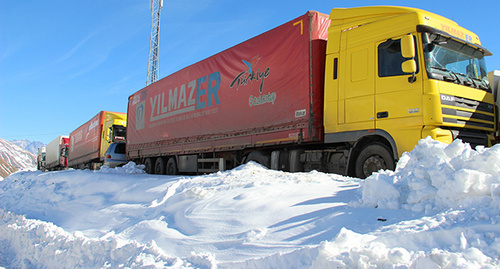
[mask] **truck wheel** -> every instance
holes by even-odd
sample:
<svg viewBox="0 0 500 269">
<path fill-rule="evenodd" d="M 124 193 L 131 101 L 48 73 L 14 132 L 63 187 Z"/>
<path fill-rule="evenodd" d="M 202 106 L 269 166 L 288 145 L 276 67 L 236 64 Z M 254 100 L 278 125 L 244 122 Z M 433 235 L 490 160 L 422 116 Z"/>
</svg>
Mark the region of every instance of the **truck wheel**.
<svg viewBox="0 0 500 269">
<path fill-rule="evenodd" d="M 157 158 L 157 159 L 155 163 L 154 170 L 155 174 L 161 175 L 165 175 L 166 171 L 166 168 L 164 158 L 161 157 Z"/>
<path fill-rule="evenodd" d="M 154 174 L 154 169 L 153 160 L 151 158 L 147 158 L 144 163 L 145 167 L 145 169 L 144 169 L 147 174 Z"/>
<path fill-rule="evenodd" d="M 391 152 L 385 145 L 378 143 L 370 144 L 364 147 L 358 156 L 356 161 L 355 168 L 356 177 L 363 179 L 369 176 L 373 173 L 379 171 L 380 169 L 384 169 L 394 170 L 395 166 L 395 162 Z"/>
<path fill-rule="evenodd" d="M 178 171 L 178 170 L 176 162 L 175 157 L 170 157 L 168 161 L 166 167 L 166 174 L 169 175 L 177 175 Z"/>
<path fill-rule="evenodd" d="M 259 151 L 252 151 L 247 157 L 245 162 L 247 163 L 250 161 L 254 161 L 268 168 L 270 167 L 270 157 L 267 155 L 266 155 Z"/>
</svg>

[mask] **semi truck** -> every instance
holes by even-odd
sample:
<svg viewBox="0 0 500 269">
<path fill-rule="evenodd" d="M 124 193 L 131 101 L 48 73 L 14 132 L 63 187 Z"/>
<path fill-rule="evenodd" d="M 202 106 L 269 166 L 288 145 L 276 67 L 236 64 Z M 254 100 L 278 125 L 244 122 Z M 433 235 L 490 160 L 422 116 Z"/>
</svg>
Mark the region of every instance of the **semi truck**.
<svg viewBox="0 0 500 269">
<path fill-rule="evenodd" d="M 72 132 L 70 134 L 69 167 L 80 169 L 98 169 L 102 166 L 106 151 L 111 143 L 126 140 L 126 135 L 127 117 L 126 113 L 104 111 L 100 111 L 98 114 Z"/>
<path fill-rule="evenodd" d="M 46 151 L 46 147 L 40 147 L 42 148 L 38 148 L 37 159 L 37 170 L 44 170 L 45 168 Z"/>
<path fill-rule="evenodd" d="M 484 56 L 492 55 L 481 43 L 477 35 L 446 18 L 420 9 L 388 6 L 333 8 L 329 16 L 312 10 L 293 20 L 174 73 L 132 94 L 128 99 L 127 159 L 146 165 L 146 172 L 158 174 L 201 173 L 229 169 L 252 160 L 270 168 L 292 172 L 317 170 L 364 178 L 381 169 L 394 169 L 397 161 L 404 152 L 411 151 L 421 138 L 429 137 L 448 144 L 457 138 L 472 145 L 492 145 L 497 122 L 494 101 L 488 82 Z"/>
<path fill-rule="evenodd" d="M 68 156 L 69 138 L 68 136 L 60 135 L 48 144 L 45 148 L 45 162 L 44 167 L 43 165 L 44 170 L 52 171 L 57 170 L 62 170 L 68 168 Z M 40 154 L 40 148 L 39 151 Z"/>
</svg>

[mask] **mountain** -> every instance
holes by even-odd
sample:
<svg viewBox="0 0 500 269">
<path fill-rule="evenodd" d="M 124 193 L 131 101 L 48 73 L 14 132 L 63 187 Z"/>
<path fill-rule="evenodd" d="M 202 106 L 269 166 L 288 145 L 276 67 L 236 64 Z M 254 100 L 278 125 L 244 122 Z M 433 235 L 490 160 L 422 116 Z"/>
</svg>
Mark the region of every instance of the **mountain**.
<svg viewBox="0 0 500 269">
<path fill-rule="evenodd" d="M 26 139 L 22 139 L 24 140 L 11 140 L 10 142 L 18 146 L 27 150 L 36 155 L 38 154 L 38 148 L 44 147 L 47 145 L 39 141 L 34 141 L 32 142 Z"/>
<path fill-rule="evenodd" d="M 0 156 L 0 180 L 17 171 L 17 169 L 8 163 L 3 159 Z"/>
<path fill-rule="evenodd" d="M 0 138 L 0 159 L 3 159 L 0 162 L 2 169 L 2 177 L 7 177 L 4 174 L 8 175 L 13 172 L 12 168 L 16 168 L 18 170 L 36 170 L 37 162 L 37 156 L 29 151 L 14 144 L 6 140 Z M 7 168 L 3 168 L 4 166 Z"/>
</svg>

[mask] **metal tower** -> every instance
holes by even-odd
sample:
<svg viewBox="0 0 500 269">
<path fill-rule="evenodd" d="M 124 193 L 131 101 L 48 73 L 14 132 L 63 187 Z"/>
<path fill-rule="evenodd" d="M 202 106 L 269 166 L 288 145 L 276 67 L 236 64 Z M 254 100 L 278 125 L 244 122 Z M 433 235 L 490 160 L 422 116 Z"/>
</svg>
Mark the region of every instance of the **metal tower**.
<svg viewBox="0 0 500 269">
<path fill-rule="evenodd" d="M 160 20 L 160 15 L 161 9 L 163 5 L 163 0 L 151 0 L 151 4 L 150 9 L 152 10 L 151 33 L 150 39 L 149 56 L 148 70 L 147 81 L 147 86 L 157 81 L 158 77 L 158 71 L 159 67 L 158 66 L 159 42 Z"/>
</svg>

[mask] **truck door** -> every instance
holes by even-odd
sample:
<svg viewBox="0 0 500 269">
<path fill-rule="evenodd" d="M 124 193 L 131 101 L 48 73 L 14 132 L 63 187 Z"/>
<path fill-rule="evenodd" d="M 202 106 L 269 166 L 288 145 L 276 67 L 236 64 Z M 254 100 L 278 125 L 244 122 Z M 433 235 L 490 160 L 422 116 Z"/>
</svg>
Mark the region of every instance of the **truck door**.
<svg viewBox="0 0 500 269">
<path fill-rule="evenodd" d="M 375 80 L 376 89 L 375 98 L 375 107 L 376 129 L 387 131 L 394 139 L 398 148 L 412 148 L 416 142 L 420 139 L 423 122 L 422 113 L 423 92 L 422 74 L 419 70 L 418 63 L 418 55 L 415 55 L 417 69 L 415 75 L 402 72 L 402 64 L 409 59 L 402 57 L 401 46 L 401 36 L 393 38 L 378 42 L 377 47 L 377 74 Z M 416 36 L 413 36 L 415 48 L 417 48 Z M 398 152 L 399 156 L 403 152 Z M 417 53 L 418 49 L 414 49 Z"/>
<path fill-rule="evenodd" d="M 347 63 L 344 65 L 343 86 L 339 92 L 339 113 L 338 117 L 339 131 L 366 130 L 375 128 L 375 101 L 374 97 L 375 89 L 374 85 L 375 61 L 375 56 L 373 43 L 365 41 L 363 36 L 357 28 L 346 33 L 342 33 L 341 40 L 342 45 L 346 44 L 347 49 L 343 51 L 341 57 Z"/>
</svg>

